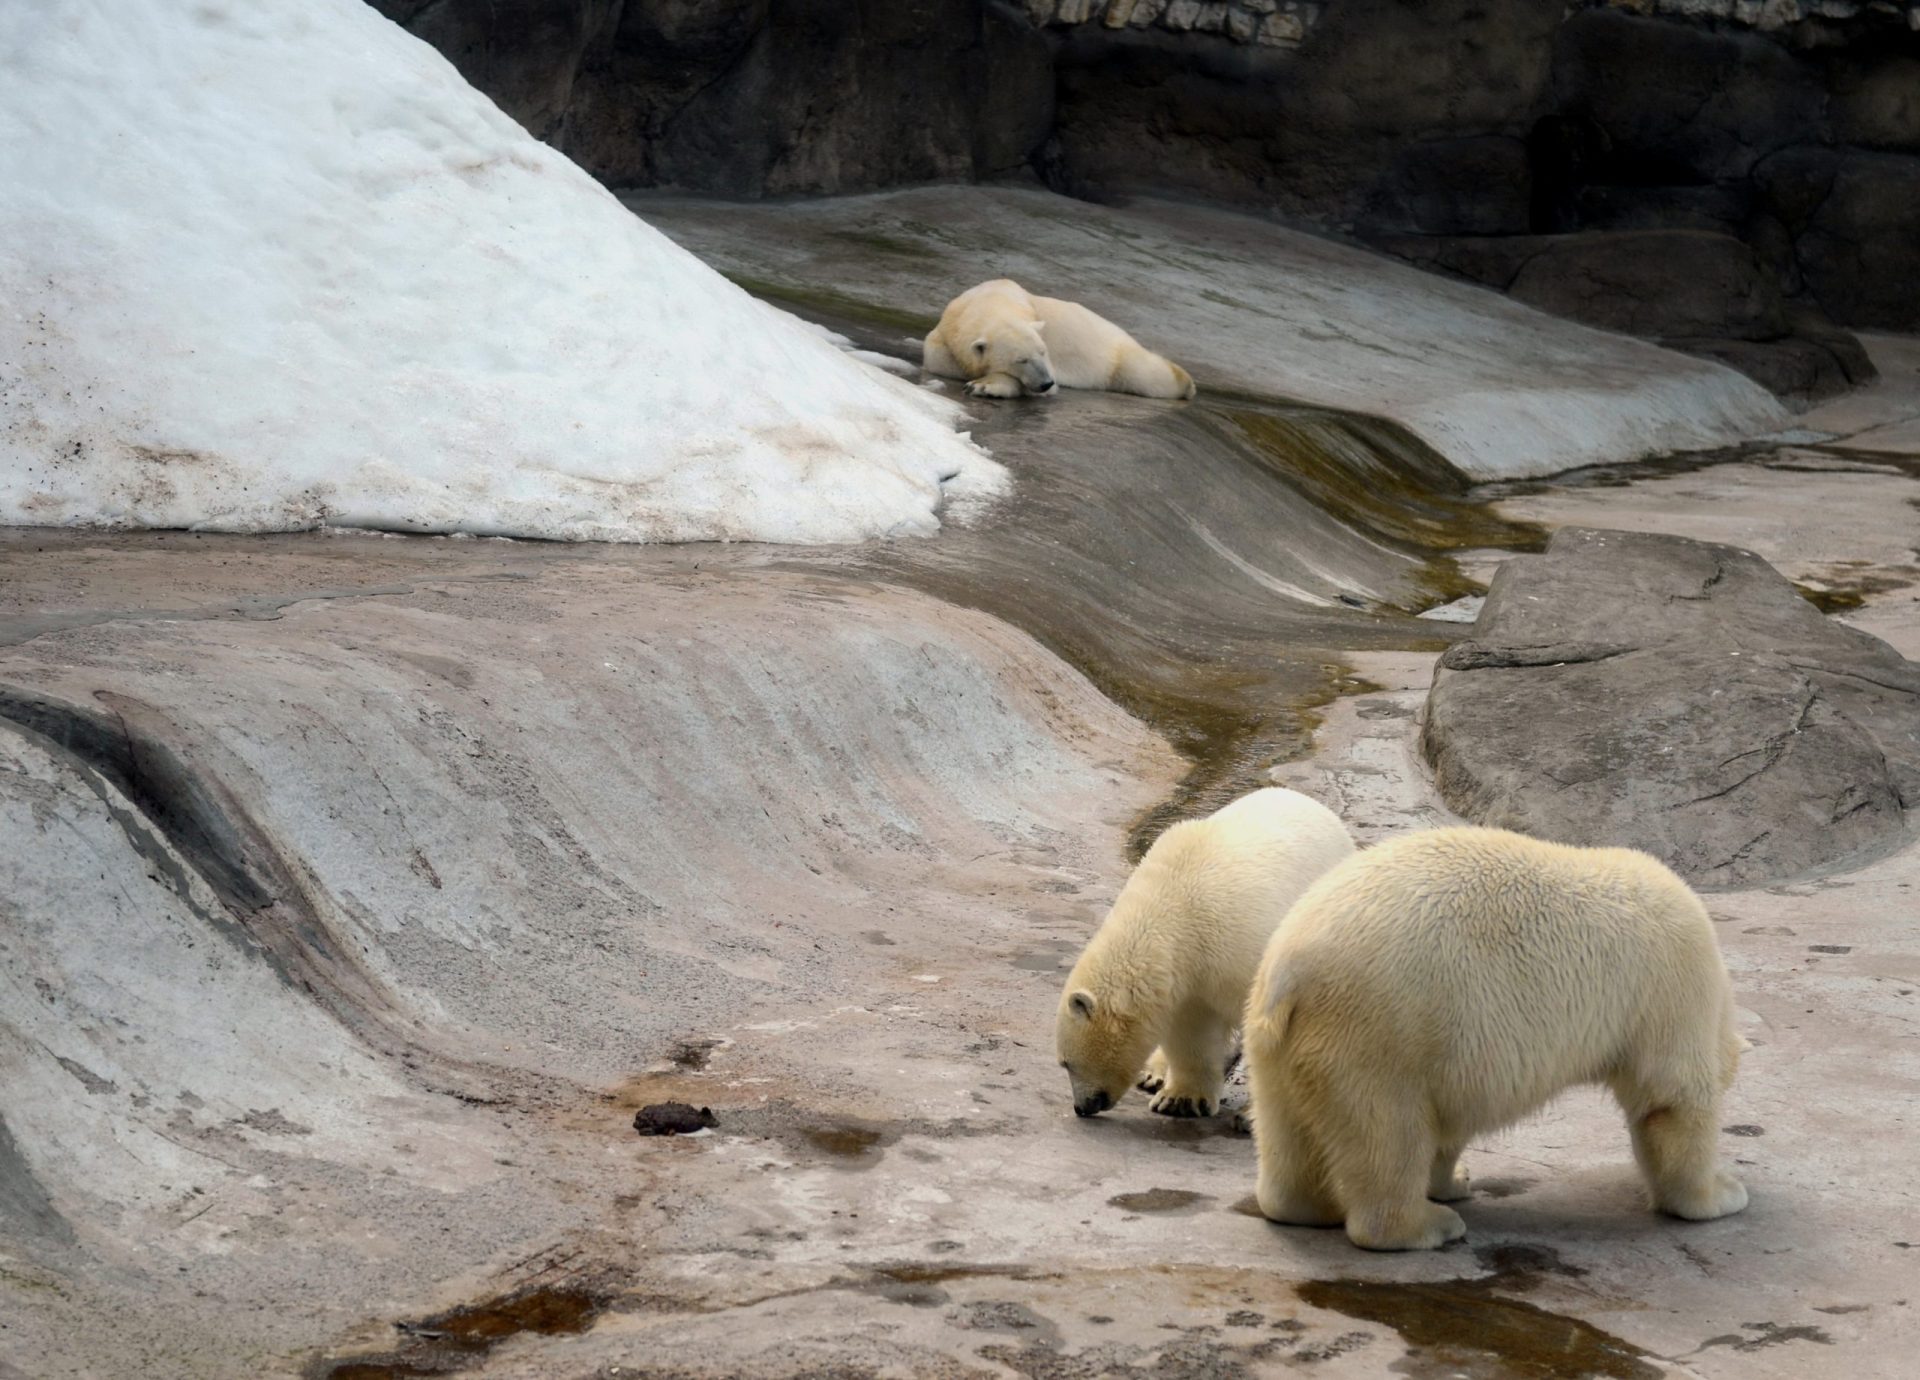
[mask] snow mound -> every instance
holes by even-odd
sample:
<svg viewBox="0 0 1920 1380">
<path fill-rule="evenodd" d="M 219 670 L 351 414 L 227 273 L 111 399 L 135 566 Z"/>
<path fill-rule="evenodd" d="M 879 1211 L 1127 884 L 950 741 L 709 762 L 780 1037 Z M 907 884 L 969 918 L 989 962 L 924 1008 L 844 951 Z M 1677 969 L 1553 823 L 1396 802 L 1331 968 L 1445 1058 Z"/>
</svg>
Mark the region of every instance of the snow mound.
<svg viewBox="0 0 1920 1380">
<path fill-rule="evenodd" d="M 431 50 L 357 0 L 67 0 L 0 8 L 0 523 L 282 530 L 326 525 L 571 539 L 835 541 L 936 530 L 943 497 L 977 498 L 1004 484 L 1004 472 L 955 430 L 956 408 L 849 357 L 787 315 L 771 311 L 640 221 L 568 160 L 527 136 Z"/>
</svg>

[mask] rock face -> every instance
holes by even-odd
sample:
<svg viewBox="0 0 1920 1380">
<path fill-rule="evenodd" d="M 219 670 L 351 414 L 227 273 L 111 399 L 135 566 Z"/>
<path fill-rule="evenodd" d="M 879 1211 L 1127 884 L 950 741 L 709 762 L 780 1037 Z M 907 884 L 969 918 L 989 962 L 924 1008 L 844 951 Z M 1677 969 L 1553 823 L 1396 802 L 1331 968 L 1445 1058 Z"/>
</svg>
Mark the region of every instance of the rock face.
<svg viewBox="0 0 1920 1380">
<path fill-rule="evenodd" d="M 1045 41 L 1019 9 L 987 0 L 721 0 L 632 0 L 371 0 L 378 9 L 442 51 L 466 77 L 534 132 L 613 186 L 668 186 L 752 197 L 861 190 L 913 181 L 971 179 L 1022 168 L 1051 123 L 1053 85 Z"/>
<path fill-rule="evenodd" d="M 1501 289 L 1537 308 L 1602 328 L 1653 338 L 1666 346 L 1729 364 L 1783 397 L 1809 402 L 1872 380 L 1876 372 L 1857 339 L 1806 302 L 1789 302 L 1775 273 L 1739 237 L 1711 228 L 1629 228 L 1550 235 L 1375 237 L 1376 245 L 1413 261 Z"/>
<path fill-rule="evenodd" d="M 1527 0 L 1230 0 L 717 0 L 371 0 L 437 48 L 516 117 L 610 184 L 748 196 L 859 191 L 917 181 L 980 179 L 1033 168 L 1054 190 L 1098 200 L 1156 191 L 1252 208 L 1353 233 L 1393 252 L 1501 287 L 1554 236 L 1533 278 L 1564 271 L 1570 280 L 1538 292 L 1578 319 L 1651 336 L 1733 365 L 1789 398 L 1812 399 L 1872 376 L 1855 344 L 1834 327 L 1920 328 L 1920 8 L 1816 0 L 1586 0 L 1564 7 Z M 1764 303 L 1733 292 L 1725 320 L 1698 319 L 1690 257 L 1669 261 L 1657 241 L 1609 238 L 1648 230 L 1720 236 L 1713 275 L 1750 277 Z M 1640 261 L 1601 311 L 1581 293 L 1593 259 Z"/>
<path fill-rule="evenodd" d="M 1906 812 L 1920 808 L 1920 668 L 1875 638 L 1823 617 L 1762 559 L 1735 548 L 1665 536 L 1569 528 L 1558 531 L 1543 556 L 1514 558 L 1500 569 L 1471 637 L 1443 655 L 1428 700 L 1423 746 L 1448 803 L 1468 819 L 1569 843 L 1627 845 L 1647 850 L 1695 883 L 1712 886 L 1756 885 L 1801 875 L 1886 849 L 1910 837 Z"/>
</svg>

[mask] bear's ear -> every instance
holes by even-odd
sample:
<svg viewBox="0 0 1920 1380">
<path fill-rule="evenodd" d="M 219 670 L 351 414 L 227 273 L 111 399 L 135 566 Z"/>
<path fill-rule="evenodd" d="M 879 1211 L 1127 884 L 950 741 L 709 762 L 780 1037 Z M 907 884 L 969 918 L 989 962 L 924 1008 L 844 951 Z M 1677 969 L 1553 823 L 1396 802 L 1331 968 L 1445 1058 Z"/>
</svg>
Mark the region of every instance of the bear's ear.
<svg viewBox="0 0 1920 1380">
<path fill-rule="evenodd" d="M 987 353 L 988 342 L 984 337 L 973 342 L 972 349 L 977 356 L 983 356 Z"/>
<path fill-rule="evenodd" d="M 1093 1016 L 1096 1006 L 1096 1001 L 1093 993 L 1083 988 L 1070 994 L 1068 1002 L 1070 1008 L 1080 1019 L 1089 1019 Z"/>
</svg>

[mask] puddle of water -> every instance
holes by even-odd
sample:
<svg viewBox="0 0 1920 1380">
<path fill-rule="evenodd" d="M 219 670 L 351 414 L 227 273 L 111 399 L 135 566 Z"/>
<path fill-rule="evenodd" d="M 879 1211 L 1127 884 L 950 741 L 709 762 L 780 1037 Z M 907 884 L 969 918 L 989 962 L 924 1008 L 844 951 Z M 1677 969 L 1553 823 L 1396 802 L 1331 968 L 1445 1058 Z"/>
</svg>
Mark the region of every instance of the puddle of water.
<svg viewBox="0 0 1920 1380">
<path fill-rule="evenodd" d="M 884 1133 L 875 1129 L 849 1124 L 804 1127 L 800 1133 L 805 1142 L 816 1149 L 833 1156 L 856 1159 L 866 1157 L 883 1143 Z M 877 1160 L 880 1156 L 874 1153 L 870 1158 Z"/>
<path fill-rule="evenodd" d="M 1299 1297 L 1310 1305 L 1395 1329 L 1413 1354 L 1399 1367 L 1415 1374 L 1444 1373 L 1476 1380 L 1578 1380 L 1598 1376 L 1610 1380 L 1658 1380 L 1665 1372 L 1646 1351 L 1579 1318 L 1554 1313 L 1508 1294 L 1529 1292 L 1549 1276 L 1578 1277 L 1586 1271 L 1561 1261 L 1551 1249 L 1521 1244 L 1477 1248 L 1474 1255 L 1494 1272 L 1477 1278 L 1411 1283 L 1349 1279 L 1306 1282 L 1297 1287 Z"/>
<path fill-rule="evenodd" d="M 555 1335 L 576 1334 L 588 1330 L 610 1302 L 608 1296 L 576 1285 L 536 1286 L 397 1326 L 408 1340 L 399 1348 L 379 1355 L 319 1360 L 307 1369 L 308 1380 L 396 1380 L 400 1378 L 449 1374 L 478 1364 L 497 1344 L 523 1334 Z"/>
<path fill-rule="evenodd" d="M 1144 1213 L 1159 1213 L 1174 1212 L 1194 1207 L 1211 1199 L 1208 1195 L 1193 1191 L 1157 1188 L 1115 1195 L 1107 1200 L 1108 1205 L 1128 1211 Z"/>
</svg>

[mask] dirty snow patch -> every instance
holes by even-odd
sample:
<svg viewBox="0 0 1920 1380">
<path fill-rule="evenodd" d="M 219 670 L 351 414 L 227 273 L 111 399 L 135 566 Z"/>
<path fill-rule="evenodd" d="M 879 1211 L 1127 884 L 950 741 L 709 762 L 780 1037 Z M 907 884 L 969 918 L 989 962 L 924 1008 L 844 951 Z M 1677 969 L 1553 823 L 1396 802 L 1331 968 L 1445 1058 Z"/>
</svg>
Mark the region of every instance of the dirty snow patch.
<svg viewBox="0 0 1920 1380">
<path fill-rule="evenodd" d="M 1005 475 L 955 428 L 956 409 L 857 361 L 750 297 L 633 216 L 575 165 L 525 134 L 432 51 L 358 0 L 73 0 L 0 9 L 0 480 L 0 523 L 283 530 L 328 526 L 574 539 L 835 541 L 936 530 L 943 501 L 995 491 Z"/>
</svg>

